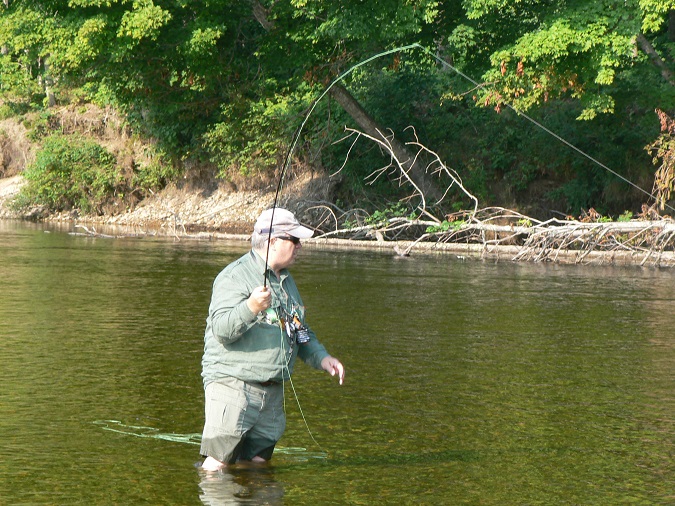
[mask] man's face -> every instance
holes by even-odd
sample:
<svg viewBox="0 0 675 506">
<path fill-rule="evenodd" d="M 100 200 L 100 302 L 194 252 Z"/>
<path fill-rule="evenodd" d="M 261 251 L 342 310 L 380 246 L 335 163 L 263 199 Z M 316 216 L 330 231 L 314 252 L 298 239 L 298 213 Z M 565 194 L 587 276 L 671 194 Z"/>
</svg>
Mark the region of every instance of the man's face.
<svg viewBox="0 0 675 506">
<path fill-rule="evenodd" d="M 281 237 L 275 237 L 271 239 L 270 257 L 268 263 L 273 269 L 277 271 L 281 269 L 287 268 L 294 263 L 297 256 L 302 246 L 299 239 L 289 236 L 285 236 Z"/>
</svg>

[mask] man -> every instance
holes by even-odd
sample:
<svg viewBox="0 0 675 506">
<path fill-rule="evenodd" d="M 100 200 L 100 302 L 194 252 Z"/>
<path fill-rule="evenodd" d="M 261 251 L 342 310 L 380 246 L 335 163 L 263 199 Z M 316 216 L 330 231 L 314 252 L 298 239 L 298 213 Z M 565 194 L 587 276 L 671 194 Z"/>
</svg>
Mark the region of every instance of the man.
<svg viewBox="0 0 675 506">
<path fill-rule="evenodd" d="M 202 465 L 203 470 L 214 471 L 237 461 L 265 462 L 271 458 L 274 448 L 284 431 L 286 422 L 283 406 L 283 381 L 290 379 L 297 356 L 310 365 L 338 376 L 339 384 L 343 384 L 345 372 L 342 363 L 330 355 L 305 323 L 305 309 L 294 281 L 287 269 L 295 260 L 301 248 L 300 239 L 312 237 L 313 231 L 301 225 L 290 211 L 278 208 L 264 211 L 256 221 L 251 239 L 252 250 L 226 267 L 215 279 L 206 327 L 202 372 L 205 388 L 205 422 L 200 453 L 206 457 Z"/>
</svg>

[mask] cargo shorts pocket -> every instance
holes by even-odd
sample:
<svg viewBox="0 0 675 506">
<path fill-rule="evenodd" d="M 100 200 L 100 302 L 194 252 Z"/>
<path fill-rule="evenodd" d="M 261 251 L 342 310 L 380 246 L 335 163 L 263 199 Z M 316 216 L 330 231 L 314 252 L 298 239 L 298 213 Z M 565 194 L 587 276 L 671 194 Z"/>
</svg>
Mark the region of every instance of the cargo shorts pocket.
<svg viewBox="0 0 675 506">
<path fill-rule="evenodd" d="M 225 435 L 242 436 L 245 431 L 244 422 L 247 403 L 246 399 L 241 389 L 237 388 L 228 381 L 227 383 L 213 382 L 206 386 L 205 393 L 205 432 L 209 432 L 212 435 Z M 233 379 L 233 383 L 240 380 Z"/>
</svg>

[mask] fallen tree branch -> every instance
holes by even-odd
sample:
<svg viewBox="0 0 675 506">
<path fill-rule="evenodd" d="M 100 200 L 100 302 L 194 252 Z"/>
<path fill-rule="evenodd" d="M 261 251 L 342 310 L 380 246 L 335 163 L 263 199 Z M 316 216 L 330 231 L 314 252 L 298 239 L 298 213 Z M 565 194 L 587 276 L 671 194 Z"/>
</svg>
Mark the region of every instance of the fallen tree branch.
<svg viewBox="0 0 675 506">
<path fill-rule="evenodd" d="M 437 153 L 424 146 L 412 128 L 413 140 L 405 144 L 409 148 L 414 148 L 414 159 L 399 160 L 392 133 L 387 136 L 378 131 L 378 137 L 347 128 L 348 135 L 344 139 L 353 138 L 347 157 L 358 140 L 365 139 L 375 143 L 388 157 L 388 163 L 370 173 L 366 180 L 372 182 L 385 175 L 397 181 L 400 187 L 410 189 L 410 194 L 401 201 L 413 206 L 409 216 L 382 216 L 382 212 L 369 215 L 364 209 L 336 212 L 330 210 L 329 215 L 317 225 L 318 240 L 336 237 L 357 240 L 375 240 L 381 242 L 411 241 L 404 247 L 392 247 L 397 254 L 407 256 L 422 243 L 477 245 L 486 253 L 492 248 L 508 246 L 514 251 L 511 257 L 513 261 L 558 262 L 561 257 L 574 258 L 574 263 L 595 262 L 600 253 L 610 260 L 617 255 L 640 257 L 642 266 L 650 261 L 655 265 L 662 265 L 664 256 L 675 257 L 675 222 L 668 218 L 662 218 L 655 213 L 649 214 L 649 219 L 611 222 L 591 208 L 578 219 L 561 220 L 557 218 L 540 221 L 513 210 L 497 207 L 479 208 L 479 201 L 463 184 L 459 175 L 444 164 Z M 411 164 L 419 168 L 421 160 L 425 160 L 427 174 L 436 177 L 446 187 L 441 197 L 430 205 L 424 190 L 408 173 Z M 443 205 L 453 189 L 473 203 L 472 209 L 451 213 L 443 213 Z M 347 165 L 346 159 L 338 171 Z M 330 228 L 323 227 L 330 221 Z"/>
</svg>

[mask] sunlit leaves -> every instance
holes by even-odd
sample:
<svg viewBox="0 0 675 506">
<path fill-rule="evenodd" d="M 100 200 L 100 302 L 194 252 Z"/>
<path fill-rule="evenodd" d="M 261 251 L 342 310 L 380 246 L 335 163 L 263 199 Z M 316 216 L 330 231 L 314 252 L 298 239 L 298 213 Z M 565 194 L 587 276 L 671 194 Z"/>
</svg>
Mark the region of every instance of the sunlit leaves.
<svg viewBox="0 0 675 506">
<path fill-rule="evenodd" d="M 198 28 L 192 32 L 191 36 L 185 47 L 188 52 L 195 55 L 211 55 L 217 48 L 218 41 L 223 34 L 225 30 L 214 27 L 207 27 L 206 29 Z"/>
<path fill-rule="evenodd" d="M 83 7 L 110 7 L 116 4 L 122 4 L 131 3 L 132 0 L 69 0 L 68 6 L 72 8 Z"/>
<path fill-rule="evenodd" d="M 639 0 L 639 6 L 643 13 L 642 26 L 642 30 L 646 33 L 655 32 L 661 29 L 665 23 L 669 11 L 675 9 L 675 1 L 671 0 Z"/>
<path fill-rule="evenodd" d="M 464 0 L 464 3 L 468 19 L 476 19 L 491 13 L 503 11 L 519 4 L 525 3 L 526 0 Z"/>
<path fill-rule="evenodd" d="M 118 32 L 118 36 L 128 37 L 137 41 L 146 38 L 156 40 L 160 29 L 173 17 L 169 12 L 156 5 L 150 0 L 135 0 L 133 10 L 124 13 Z"/>
<path fill-rule="evenodd" d="M 221 121 L 213 125 L 204 137 L 206 147 L 211 154 L 210 159 L 219 169 L 221 177 L 228 179 L 236 173 L 246 176 L 268 173 L 278 166 L 282 154 L 290 137 L 289 125 L 293 125 L 293 120 L 298 117 L 311 98 L 310 96 L 295 97 L 279 93 L 257 101 L 248 101 L 242 97 L 222 106 Z M 265 86 L 274 89 L 276 83 L 270 82 Z"/>
<path fill-rule="evenodd" d="M 518 34 L 518 27 L 514 27 L 513 36 L 502 48 L 492 53 L 490 60 L 492 69 L 484 74 L 484 79 L 495 84 L 495 88 L 488 89 L 477 97 L 480 103 L 497 106 L 502 102 L 509 102 L 523 109 L 545 102 L 555 97 L 568 96 L 580 98 L 588 92 L 589 96 L 585 101 L 586 109 L 580 117 L 588 119 L 599 113 L 613 112 L 614 101 L 608 95 L 594 91 L 597 86 L 614 86 L 618 69 L 629 68 L 642 60 L 636 49 L 635 38 L 640 29 L 640 13 L 636 1 L 601 0 L 593 2 L 529 2 L 502 0 L 483 0 L 479 2 L 468 2 L 475 7 L 473 14 L 477 19 L 496 8 L 508 8 L 517 13 L 521 8 L 529 23 L 536 19 L 536 29 L 527 29 Z"/>
<path fill-rule="evenodd" d="M 577 119 L 584 120 L 590 120 L 594 118 L 599 114 L 610 113 L 614 112 L 615 102 L 612 96 L 602 93 L 590 93 L 584 94 L 581 98 L 581 102 L 584 108 Z"/>
<path fill-rule="evenodd" d="M 105 16 L 100 15 L 85 20 L 79 27 L 71 43 L 67 45 L 63 53 L 62 62 L 70 69 L 76 69 L 81 65 L 96 58 L 100 53 L 103 47 L 103 42 L 108 36 L 107 30 L 108 22 Z"/>
<path fill-rule="evenodd" d="M 365 42 L 398 40 L 419 32 L 423 25 L 434 22 L 438 15 L 440 2 L 433 0 L 386 1 L 375 4 L 358 0 L 339 1 L 313 0 L 292 0 L 290 5 L 294 8 L 293 15 L 299 21 L 298 28 L 307 22 L 312 22 L 312 30 L 299 31 L 312 39 L 314 43 L 332 42 L 332 44 L 350 41 Z"/>
<path fill-rule="evenodd" d="M 461 24 L 454 29 L 447 39 L 449 45 L 455 58 L 463 62 L 467 56 L 474 50 L 479 42 L 480 32 L 475 28 L 469 25 Z"/>
</svg>

